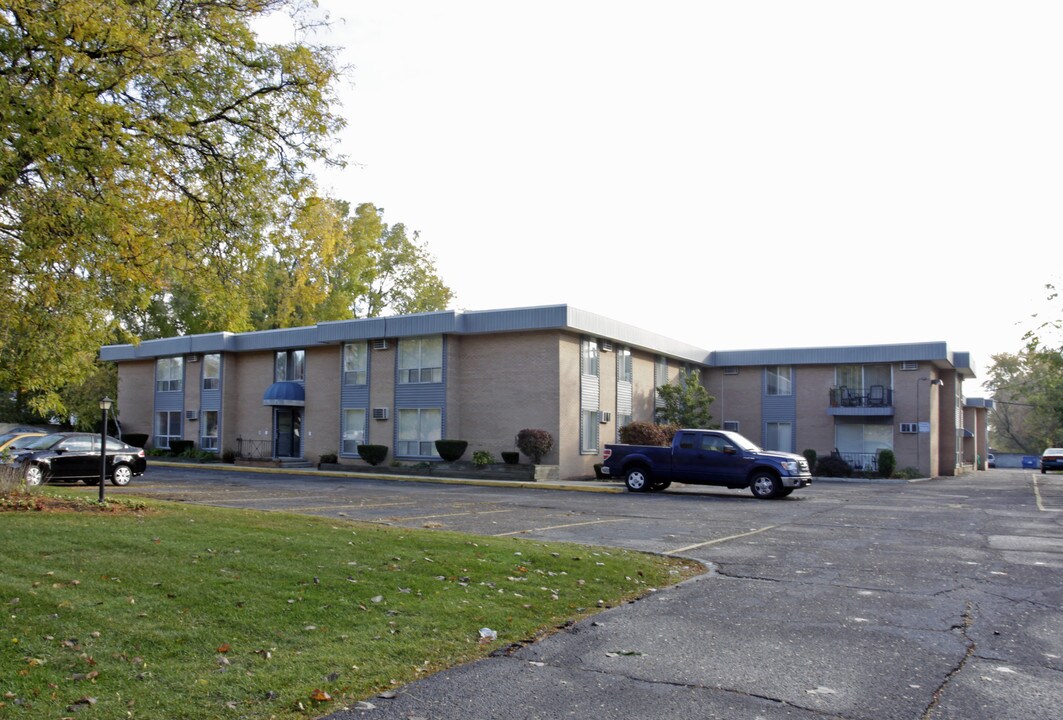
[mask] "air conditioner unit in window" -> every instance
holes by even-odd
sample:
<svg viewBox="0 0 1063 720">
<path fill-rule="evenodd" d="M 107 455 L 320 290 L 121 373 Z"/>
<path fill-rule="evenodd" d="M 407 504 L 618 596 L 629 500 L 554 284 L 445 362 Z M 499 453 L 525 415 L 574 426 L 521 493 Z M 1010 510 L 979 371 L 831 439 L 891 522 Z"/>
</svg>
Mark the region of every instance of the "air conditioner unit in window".
<svg viewBox="0 0 1063 720">
<path fill-rule="evenodd" d="M 387 350 L 389 346 L 387 338 L 381 338 L 373 340 L 372 344 L 373 350 Z"/>
<path fill-rule="evenodd" d="M 186 410 L 186 421 L 197 421 L 199 416 L 198 410 Z"/>
<path fill-rule="evenodd" d="M 389 416 L 389 408 L 385 407 L 378 407 L 372 409 L 372 416 L 374 420 L 383 421 L 388 420 Z"/>
<path fill-rule="evenodd" d="M 611 421 L 611 412 L 600 411 L 598 415 L 599 415 L 599 422 L 603 424 Z"/>
</svg>

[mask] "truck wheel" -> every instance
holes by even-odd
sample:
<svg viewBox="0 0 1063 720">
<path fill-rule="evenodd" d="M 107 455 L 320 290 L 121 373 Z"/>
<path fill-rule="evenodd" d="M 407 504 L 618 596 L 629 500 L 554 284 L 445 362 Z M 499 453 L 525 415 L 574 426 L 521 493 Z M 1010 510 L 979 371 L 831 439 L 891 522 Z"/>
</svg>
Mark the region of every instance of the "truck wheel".
<svg viewBox="0 0 1063 720">
<path fill-rule="evenodd" d="M 650 489 L 651 482 L 649 472 L 640 467 L 636 467 L 628 471 L 625 478 L 626 487 L 633 492 L 644 492 Z"/>
<path fill-rule="evenodd" d="M 772 473 L 768 471 L 758 471 L 752 478 L 750 484 L 751 493 L 758 499 L 772 499 L 780 496 L 782 489 L 781 481 Z"/>
</svg>

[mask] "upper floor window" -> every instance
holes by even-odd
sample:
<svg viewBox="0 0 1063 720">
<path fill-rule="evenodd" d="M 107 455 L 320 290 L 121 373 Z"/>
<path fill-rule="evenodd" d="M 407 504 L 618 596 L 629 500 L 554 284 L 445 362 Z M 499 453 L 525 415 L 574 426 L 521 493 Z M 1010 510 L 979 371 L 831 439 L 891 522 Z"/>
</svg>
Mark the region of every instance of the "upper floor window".
<svg viewBox="0 0 1063 720">
<path fill-rule="evenodd" d="M 206 354 L 203 358 L 203 382 L 202 386 L 204 390 L 211 390 L 220 388 L 221 358 L 220 354 Z"/>
<path fill-rule="evenodd" d="M 274 382 L 289 381 L 305 381 L 305 350 L 290 350 L 288 351 L 278 351 L 275 355 L 275 367 Z"/>
<path fill-rule="evenodd" d="M 421 338 L 405 338 L 400 340 L 398 352 L 398 380 L 399 384 L 414 383 L 441 383 L 442 379 L 443 341 L 442 336 L 433 336 Z"/>
<path fill-rule="evenodd" d="M 171 357 L 169 358 L 158 358 L 156 365 L 156 390 L 161 392 L 174 391 L 181 391 L 183 388 L 183 357 Z"/>
<path fill-rule="evenodd" d="M 368 355 L 366 342 L 346 343 L 343 350 L 343 385 L 365 385 L 367 381 L 367 367 Z"/>
<path fill-rule="evenodd" d="M 599 376 L 599 347 L 596 339 L 592 338 L 583 338 L 581 342 L 582 362 L 582 375 Z"/>
<path fill-rule="evenodd" d="M 792 370 L 791 366 L 771 366 L 766 368 L 767 384 L 767 394 L 778 396 L 786 395 L 787 396 L 792 395 Z"/>
<path fill-rule="evenodd" d="M 617 381 L 629 383 L 633 381 L 633 366 L 631 349 L 627 347 L 620 347 L 617 351 Z"/>
</svg>

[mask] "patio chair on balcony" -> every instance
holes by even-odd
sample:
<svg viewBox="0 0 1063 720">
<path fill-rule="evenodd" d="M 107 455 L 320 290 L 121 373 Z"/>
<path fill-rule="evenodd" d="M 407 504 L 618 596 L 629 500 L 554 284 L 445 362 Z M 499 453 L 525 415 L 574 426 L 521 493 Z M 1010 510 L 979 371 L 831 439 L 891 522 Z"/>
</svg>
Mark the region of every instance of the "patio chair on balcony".
<svg viewBox="0 0 1063 720">
<path fill-rule="evenodd" d="M 869 387 L 868 398 L 868 406 L 881 407 L 886 405 L 885 389 L 883 385 L 872 385 Z"/>
<path fill-rule="evenodd" d="M 850 389 L 846 386 L 841 386 L 839 389 L 839 404 L 843 407 L 851 407 L 855 405 L 855 397 Z"/>
</svg>

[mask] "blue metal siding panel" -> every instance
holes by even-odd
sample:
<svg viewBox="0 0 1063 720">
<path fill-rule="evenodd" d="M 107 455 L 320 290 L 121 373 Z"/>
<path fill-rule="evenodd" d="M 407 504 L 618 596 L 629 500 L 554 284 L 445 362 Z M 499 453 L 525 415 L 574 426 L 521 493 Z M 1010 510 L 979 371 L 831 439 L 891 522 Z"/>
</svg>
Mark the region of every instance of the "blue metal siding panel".
<svg viewBox="0 0 1063 720">
<path fill-rule="evenodd" d="M 341 391 L 341 408 L 369 408 L 369 385 L 356 385 L 354 386 L 342 386 Z"/>
<path fill-rule="evenodd" d="M 448 312 L 430 313 L 392 317 L 386 318 L 386 337 L 413 337 L 425 335 L 437 335 L 455 332 L 458 327 L 453 310 Z"/>
<path fill-rule="evenodd" d="M 200 398 L 200 407 L 201 411 L 221 411 L 221 403 L 222 395 L 220 388 L 212 390 L 202 390 Z"/>
<path fill-rule="evenodd" d="M 444 383 L 426 383 L 422 384 L 400 384 L 395 387 L 395 408 L 440 408 L 444 407 L 446 393 Z"/>
<path fill-rule="evenodd" d="M 184 411 L 184 394 L 181 390 L 180 392 L 156 392 L 154 398 L 154 412 L 163 412 Z"/>
<path fill-rule="evenodd" d="M 365 318 L 367 319 L 348 320 L 319 323 L 317 327 L 318 333 L 317 342 L 322 343 L 334 343 L 348 341 L 373 339 L 386 337 L 386 323 L 384 318 Z"/>
<path fill-rule="evenodd" d="M 809 365 L 883 363 L 907 361 L 948 361 L 947 345 L 942 342 L 927 343 L 823 348 L 804 348 L 726 351 L 712 352 L 709 364 L 715 367 L 771 365 Z"/>
</svg>

